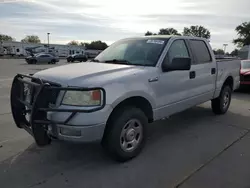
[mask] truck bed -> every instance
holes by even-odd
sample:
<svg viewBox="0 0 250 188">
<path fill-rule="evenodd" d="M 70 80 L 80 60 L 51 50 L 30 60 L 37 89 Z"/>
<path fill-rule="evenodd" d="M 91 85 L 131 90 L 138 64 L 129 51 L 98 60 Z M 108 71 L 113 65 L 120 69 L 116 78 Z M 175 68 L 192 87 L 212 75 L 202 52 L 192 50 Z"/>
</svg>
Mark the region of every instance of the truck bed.
<svg viewBox="0 0 250 188">
<path fill-rule="evenodd" d="M 217 63 L 217 68 L 218 72 L 217 77 L 216 90 L 220 90 L 225 80 L 228 76 L 230 76 L 232 77 L 234 82 L 233 86 L 233 90 L 235 90 L 239 88 L 240 76 L 240 60 L 238 59 L 226 58 L 222 58 L 220 59 L 216 59 Z"/>
</svg>

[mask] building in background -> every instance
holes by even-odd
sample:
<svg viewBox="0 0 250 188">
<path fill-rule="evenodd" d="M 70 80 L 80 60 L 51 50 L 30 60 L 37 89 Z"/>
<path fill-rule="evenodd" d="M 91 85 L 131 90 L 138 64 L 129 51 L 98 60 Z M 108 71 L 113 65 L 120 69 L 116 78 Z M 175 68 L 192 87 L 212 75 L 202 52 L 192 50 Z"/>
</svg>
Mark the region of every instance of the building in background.
<svg viewBox="0 0 250 188">
<path fill-rule="evenodd" d="M 48 48 L 48 44 L 43 44 L 27 43 L 11 41 L 6 41 L 2 42 L 2 48 L 4 49 L 4 53 L 5 55 L 18 56 L 27 56 L 31 54 L 32 53 L 52 53 L 60 57 L 65 57 L 72 54 L 78 53 L 82 54 L 85 53 L 85 47 L 83 46 L 68 45 L 54 44 L 49 44 L 49 46 Z"/>
<path fill-rule="evenodd" d="M 245 59 L 250 59 L 250 45 L 242 47 L 239 51 L 238 56 L 239 57 L 244 60 Z"/>
</svg>

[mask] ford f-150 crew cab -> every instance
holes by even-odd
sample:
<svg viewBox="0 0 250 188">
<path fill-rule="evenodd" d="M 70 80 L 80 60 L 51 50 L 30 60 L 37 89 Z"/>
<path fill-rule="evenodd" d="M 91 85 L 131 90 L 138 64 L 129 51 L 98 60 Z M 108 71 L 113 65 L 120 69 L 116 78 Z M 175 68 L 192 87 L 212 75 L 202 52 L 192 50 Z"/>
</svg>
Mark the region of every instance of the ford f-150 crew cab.
<svg viewBox="0 0 250 188">
<path fill-rule="evenodd" d="M 100 141 L 111 156 L 120 161 L 126 161 L 138 155 L 142 149 L 146 140 L 148 123 L 161 119 L 194 106 L 211 100 L 212 111 L 216 114 L 225 114 L 230 106 L 232 91 L 239 87 L 240 60 L 225 60 L 217 61 L 209 44 L 206 39 L 180 36 L 148 36 L 118 40 L 92 60 L 83 64 L 73 64 L 52 68 L 38 72 L 33 75 L 18 74 L 13 80 L 11 94 L 11 105 L 13 117 L 17 126 L 26 130 L 32 135 L 39 146 L 47 145 L 54 139 L 77 142 L 87 142 Z"/>
</svg>

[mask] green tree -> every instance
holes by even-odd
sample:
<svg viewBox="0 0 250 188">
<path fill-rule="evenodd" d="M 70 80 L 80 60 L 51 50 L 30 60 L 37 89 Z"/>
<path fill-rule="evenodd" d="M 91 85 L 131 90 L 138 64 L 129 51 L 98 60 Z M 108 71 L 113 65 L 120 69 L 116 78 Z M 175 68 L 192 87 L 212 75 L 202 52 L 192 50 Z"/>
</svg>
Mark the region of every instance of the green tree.
<svg viewBox="0 0 250 188">
<path fill-rule="evenodd" d="M 0 42 L 3 41 L 15 41 L 15 39 L 10 36 L 2 34 L 0 34 Z"/>
<path fill-rule="evenodd" d="M 149 36 L 154 34 L 153 33 L 149 31 L 148 30 L 145 34 L 145 36 Z"/>
<path fill-rule="evenodd" d="M 27 35 L 23 40 L 22 38 L 21 42 L 30 43 L 41 43 L 41 42 L 38 36 L 34 35 Z"/>
<path fill-rule="evenodd" d="M 88 50 L 90 43 L 85 42 L 81 42 L 80 45 L 86 47 L 86 50 L 87 48 Z"/>
<path fill-rule="evenodd" d="M 79 42 L 74 40 L 71 41 L 67 44 L 69 45 L 73 45 L 78 46 L 79 44 Z"/>
<path fill-rule="evenodd" d="M 163 28 L 159 30 L 158 34 L 161 35 L 182 35 L 179 33 L 178 32 L 176 29 L 172 28 Z"/>
<path fill-rule="evenodd" d="M 238 49 L 234 49 L 230 54 L 232 56 L 238 56 L 239 50 Z"/>
<path fill-rule="evenodd" d="M 148 31 L 143 35 L 147 36 L 156 35 L 158 34 Z"/>
<path fill-rule="evenodd" d="M 86 47 L 87 49 L 102 50 L 106 49 L 108 46 L 106 43 L 99 40 L 97 41 L 93 41 Z"/>
<path fill-rule="evenodd" d="M 216 49 L 214 50 L 213 50 L 215 55 L 224 55 L 225 54 L 224 50 L 220 49 Z"/>
<path fill-rule="evenodd" d="M 193 36 L 200 37 L 208 39 L 210 39 L 211 35 L 210 31 L 207 29 L 205 27 L 196 25 L 197 26 L 191 26 L 188 28 L 189 27 L 184 27 L 183 34 L 185 36 Z"/>
<path fill-rule="evenodd" d="M 238 36 L 238 38 L 233 40 L 233 43 L 237 45 L 239 47 L 245 46 L 246 45 L 250 45 L 250 22 L 245 22 L 240 25 L 236 27 L 235 31 L 237 32 Z"/>
</svg>

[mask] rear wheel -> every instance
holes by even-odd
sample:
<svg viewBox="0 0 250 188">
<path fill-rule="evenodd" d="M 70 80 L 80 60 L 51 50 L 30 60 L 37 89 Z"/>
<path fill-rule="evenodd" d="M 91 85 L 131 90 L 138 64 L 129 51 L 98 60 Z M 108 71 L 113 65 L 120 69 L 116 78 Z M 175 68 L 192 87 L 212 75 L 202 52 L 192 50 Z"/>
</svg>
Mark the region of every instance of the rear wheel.
<svg viewBox="0 0 250 188">
<path fill-rule="evenodd" d="M 212 109 L 215 114 L 225 114 L 227 111 L 230 105 L 231 101 L 232 90 L 230 86 L 226 85 L 222 87 L 222 89 L 219 97 L 215 99 L 214 98 L 211 102 Z"/>
<path fill-rule="evenodd" d="M 111 156 L 113 158 L 118 161 L 123 162 L 131 159 L 135 157 L 139 154 L 143 147 L 145 143 L 146 134 L 146 130 L 148 122 L 147 118 L 143 112 L 139 109 L 134 107 L 126 107 L 121 109 L 120 109 L 112 115 L 111 119 L 105 131 L 104 137 L 102 143 L 104 147 L 108 152 Z"/>
</svg>

